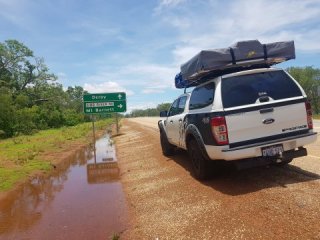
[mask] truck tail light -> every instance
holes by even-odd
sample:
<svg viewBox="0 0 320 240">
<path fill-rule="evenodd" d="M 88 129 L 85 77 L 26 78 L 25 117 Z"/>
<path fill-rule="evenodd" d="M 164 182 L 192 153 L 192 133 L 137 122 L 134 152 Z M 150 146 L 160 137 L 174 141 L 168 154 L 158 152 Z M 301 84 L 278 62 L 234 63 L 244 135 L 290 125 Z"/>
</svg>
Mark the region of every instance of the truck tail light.
<svg viewBox="0 0 320 240">
<path fill-rule="evenodd" d="M 225 117 L 222 117 L 218 116 L 220 117 L 215 117 L 211 119 L 211 127 L 212 133 L 218 145 L 225 145 L 229 144 L 228 135 L 227 125 L 226 122 Z"/>
<path fill-rule="evenodd" d="M 305 104 L 307 116 L 307 121 L 308 127 L 309 129 L 313 129 L 313 125 L 312 114 L 312 110 L 311 103 L 308 101 L 306 101 Z"/>
</svg>

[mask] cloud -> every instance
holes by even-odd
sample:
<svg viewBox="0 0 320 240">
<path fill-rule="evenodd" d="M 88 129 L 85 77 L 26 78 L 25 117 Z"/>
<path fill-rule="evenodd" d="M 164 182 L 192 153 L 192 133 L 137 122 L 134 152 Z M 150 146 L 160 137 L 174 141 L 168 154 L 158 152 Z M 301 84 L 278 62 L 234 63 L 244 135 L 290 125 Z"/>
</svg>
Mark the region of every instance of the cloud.
<svg viewBox="0 0 320 240">
<path fill-rule="evenodd" d="M 258 39 L 263 42 L 268 42 L 290 40 L 295 40 L 297 50 L 308 51 L 320 51 L 320 31 L 318 27 L 320 23 L 320 2 L 317 0 L 296 1 L 288 0 L 277 1 L 261 0 L 244 0 L 240 1 L 225 2 L 223 5 L 214 1 L 208 2 L 195 11 L 190 11 L 191 6 L 180 9 L 179 14 L 173 14 L 162 11 L 161 18 L 164 23 L 176 29 L 178 36 L 178 40 L 175 47 L 172 52 L 176 63 L 183 63 L 192 57 L 202 49 L 206 49 L 226 47 L 237 41 L 252 39 Z M 202 14 L 198 13 L 202 10 Z"/>
<path fill-rule="evenodd" d="M 140 84 L 150 87 L 157 88 L 161 87 L 162 88 L 169 88 L 177 70 L 177 68 L 172 66 L 167 66 L 159 64 L 141 63 L 143 64 L 133 65 L 128 65 L 123 68 L 123 72 L 124 72 L 130 76 L 134 76 L 139 79 Z"/>
<path fill-rule="evenodd" d="M 191 43 L 189 44 L 190 43 L 186 44 L 178 45 L 173 51 L 175 62 L 182 64 L 191 58 L 197 53 L 204 49 L 203 47 L 199 46 L 191 46 Z"/>
<path fill-rule="evenodd" d="M 127 96 L 130 96 L 134 94 L 134 92 L 130 90 L 126 89 L 115 82 L 107 81 L 109 82 L 97 83 L 85 83 L 83 88 L 90 93 L 102 93 L 107 92 L 105 93 L 112 92 L 126 92 Z"/>
<path fill-rule="evenodd" d="M 160 86 L 156 87 L 148 87 L 143 89 L 142 92 L 142 93 L 146 94 L 161 93 L 162 93 L 166 90 L 164 89 L 168 87 L 166 86 Z"/>
<path fill-rule="evenodd" d="M 158 64 L 142 63 L 137 63 L 135 64 L 130 64 L 120 67 L 113 69 L 108 68 L 110 67 L 104 67 L 95 74 L 84 78 L 83 82 L 85 82 L 87 87 L 89 83 L 99 83 L 96 85 L 105 84 L 105 79 L 111 79 L 109 82 L 123 86 L 127 88 L 132 87 L 138 87 L 143 90 L 141 92 L 146 94 L 158 92 L 157 93 L 163 92 L 166 89 L 173 87 L 173 80 L 178 68 L 175 66 L 167 66 Z"/>
<path fill-rule="evenodd" d="M 56 75 L 58 78 L 56 82 L 62 84 L 64 90 L 66 91 L 68 87 L 67 87 L 65 83 L 69 82 L 68 81 L 68 78 L 66 73 L 62 72 L 58 72 Z"/>
<path fill-rule="evenodd" d="M 252 32 L 264 34 L 265 33 L 277 31 L 281 28 L 284 28 L 290 26 L 295 26 L 300 23 L 318 17 L 320 13 L 320 9 L 314 7 L 313 3 L 319 3 L 319 1 L 294 1 L 290 0 L 278 1 L 272 1 L 262 0 L 248 1 L 242 0 L 244 1 L 235 1 L 231 8 L 229 16 L 234 18 L 231 18 L 233 22 L 232 26 L 239 28 L 238 31 Z M 219 24 L 224 28 L 223 20 L 221 20 Z"/>
<path fill-rule="evenodd" d="M 173 8 L 186 1 L 187 0 L 160 0 L 157 6 L 154 10 L 154 12 L 158 14 L 161 13 L 162 10 L 168 8 Z"/>
</svg>

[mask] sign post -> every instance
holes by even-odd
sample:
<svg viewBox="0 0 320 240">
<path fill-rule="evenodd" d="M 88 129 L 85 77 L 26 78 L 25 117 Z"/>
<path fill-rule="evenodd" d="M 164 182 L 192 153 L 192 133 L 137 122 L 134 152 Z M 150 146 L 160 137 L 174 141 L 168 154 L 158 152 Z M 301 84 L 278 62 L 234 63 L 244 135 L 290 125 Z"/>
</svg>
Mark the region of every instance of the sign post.
<svg viewBox="0 0 320 240">
<path fill-rule="evenodd" d="M 96 149 L 95 142 L 96 144 L 95 133 L 95 127 L 94 120 L 95 122 L 95 118 L 92 114 L 91 118 L 92 120 L 93 137 L 93 142 L 94 156 L 94 161 L 96 164 Z"/>
<path fill-rule="evenodd" d="M 116 116 L 116 130 L 118 136 L 119 133 L 119 126 L 118 119 L 118 115 L 117 112 L 115 118 Z"/>
<path fill-rule="evenodd" d="M 96 156 L 95 141 L 96 143 L 95 137 L 94 114 L 116 113 L 116 121 L 117 135 L 119 130 L 118 117 L 117 113 L 122 112 L 126 112 L 126 93 L 124 92 L 115 92 L 111 93 L 105 93 L 87 94 L 83 95 L 83 105 L 84 113 L 92 115 L 93 136 L 94 154 L 94 159 L 96 163 Z"/>
</svg>

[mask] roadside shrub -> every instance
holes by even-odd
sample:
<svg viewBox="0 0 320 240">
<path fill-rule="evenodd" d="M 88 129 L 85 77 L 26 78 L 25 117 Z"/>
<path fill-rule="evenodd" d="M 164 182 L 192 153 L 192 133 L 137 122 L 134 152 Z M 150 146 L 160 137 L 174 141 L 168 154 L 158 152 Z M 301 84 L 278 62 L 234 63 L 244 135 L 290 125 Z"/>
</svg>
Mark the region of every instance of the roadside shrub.
<svg viewBox="0 0 320 240">
<path fill-rule="evenodd" d="M 49 117 L 48 115 L 48 120 L 47 122 L 49 127 L 56 128 L 62 126 L 63 126 L 63 117 L 60 111 L 56 110 L 52 110 L 54 111 L 51 111 Z"/>
<path fill-rule="evenodd" d="M 16 125 L 15 123 L 14 129 L 16 133 L 20 133 L 28 135 L 35 133 L 37 129 L 36 121 L 38 112 L 38 110 L 37 106 L 33 106 L 32 108 L 23 108 L 16 111 Z"/>
<path fill-rule="evenodd" d="M 63 113 L 63 117 L 64 119 L 65 125 L 69 126 L 73 126 L 78 124 L 84 121 L 84 119 L 83 114 L 78 113 L 73 109 L 68 109 Z"/>
</svg>

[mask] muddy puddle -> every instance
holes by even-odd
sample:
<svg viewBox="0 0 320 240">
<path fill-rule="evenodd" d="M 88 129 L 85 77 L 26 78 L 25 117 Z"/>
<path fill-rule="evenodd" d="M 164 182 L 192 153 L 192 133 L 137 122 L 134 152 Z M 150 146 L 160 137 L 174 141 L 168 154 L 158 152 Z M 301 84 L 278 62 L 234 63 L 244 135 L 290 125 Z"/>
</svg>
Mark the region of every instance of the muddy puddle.
<svg viewBox="0 0 320 240">
<path fill-rule="evenodd" d="M 117 165 L 115 149 L 112 141 L 107 135 L 96 142 L 96 162 L 92 149 L 83 149 L 54 169 L 52 175 L 48 177 L 39 177 L 35 178 L 15 192 L 11 194 L 5 199 L 0 202 L 0 240 L 4 239 L 8 240 L 13 239 L 43 239 L 47 240 L 52 239 L 111 239 L 111 236 L 115 233 L 119 234 L 126 229 L 127 213 L 125 198 L 119 178 L 119 169 Z"/>
</svg>

